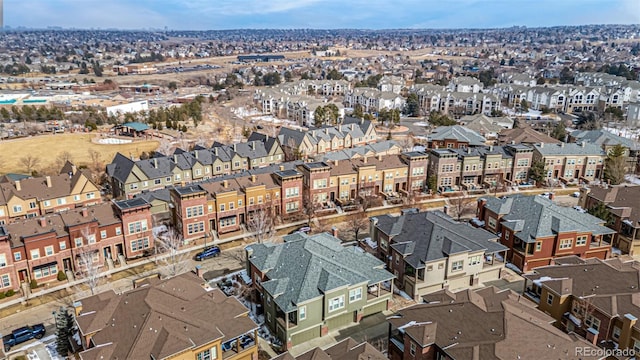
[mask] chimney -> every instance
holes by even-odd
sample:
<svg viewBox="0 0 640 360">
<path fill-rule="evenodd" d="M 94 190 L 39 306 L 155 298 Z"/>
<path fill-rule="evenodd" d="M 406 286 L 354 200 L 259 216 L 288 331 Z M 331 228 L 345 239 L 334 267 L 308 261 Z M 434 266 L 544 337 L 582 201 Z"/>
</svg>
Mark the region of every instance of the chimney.
<svg viewBox="0 0 640 360">
<path fill-rule="evenodd" d="M 45 218 L 43 217 L 42 216 L 39 220 L 39 222 L 40 226 L 44 228 L 45 227 L 47 226 L 47 222 Z"/>
<path fill-rule="evenodd" d="M 586 147 L 586 141 L 582 141 L 581 143 L 581 147 L 584 148 Z"/>
<path fill-rule="evenodd" d="M 174 159 L 174 163 L 178 164 L 177 163 L 178 161 L 177 160 L 177 156 L 178 155 L 174 154 L 173 159 Z"/>
<path fill-rule="evenodd" d="M 251 149 L 254 150 L 255 150 L 255 142 L 253 141 L 251 141 L 250 144 Z"/>
<path fill-rule="evenodd" d="M 71 171 L 73 175 L 75 175 L 77 171 L 77 167 L 74 165 L 71 166 Z"/>
<path fill-rule="evenodd" d="M 15 182 L 15 186 L 17 191 L 21 191 L 21 185 L 20 180 L 16 180 Z"/>
<path fill-rule="evenodd" d="M 511 144 L 514 145 L 515 145 L 515 140 L 511 140 Z"/>
<path fill-rule="evenodd" d="M 334 226 L 333 228 L 332 226 L 332 236 L 338 238 L 338 228 Z"/>
<path fill-rule="evenodd" d="M 228 188 L 228 180 L 224 179 L 226 180 L 223 180 L 223 186 L 224 188 Z"/>
<path fill-rule="evenodd" d="M 541 142 L 539 146 L 540 148 L 544 148 L 544 142 Z"/>
<path fill-rule="evenodd" d="M 329 135 L 327 134 L 329 134 L 329 129 L 327 128 L 325 128 L 325 134 Z"/>
<path fill-rule="evenodd" d="M 257 179 L 256 175 L 252 174 L 251 177 L 251 182 L 254 183 L 258 180 Z"/>
<path fill-rule="evenodd" d="M 80 314 L 82 310 L 82 303 L 81 301 L 77 301 L 72 304 L 72 305 L 74 309 L 75 315 L 76 317 L 80 316 Z"/>
<path fill-rule="evenodd" d="M 338 159 L 336 159 L 332 162 L 334 162 L 334 166 L 337 166 L 339 162 Z"/>
<path fill-rule="evenodd" d="M 46 176 L 46 183 L 48 188 L 51 188 L 52 186 L 51 178 L 50 176 Z"/>
<path fill-rule="evenodd" d="M 195 159 L 198 159 L 198 150 L 194 150 L 194 155 Z"/>
<path fill-rule="evenodd" d="M 201 265 L 197 265 L 195 268 L 195 274 L 200 278 L 204 279 L 204 272 Z"/>
<path fill-rule="evenodd" d="M 352 132 L 355 130 L 355 124 L 351 123 L 353 124 L 350 124 L 350 128 Z"/>
<path fill-rule="evenodd" d="M 555 197 L 555 195 L 552 191 L 549 195 L 549 199 L 553 201 Z"/>
<path fill-rule="evenodd" d="M 382 161 L 382 155 L 380 154 L 379 153 L 377 157 L 378 161 Z"/>
<path fill-rule="evenodd" d="M 218 148 L 216 147 L 215 146 L 214 151 L 215 156 L 218 156 Z"/>
<path fill-rule="evenodd" d="M 636 324 L 637 318 L 633 315 L 628 313 L 623 316 L 623 322 L 619 341 L 620 347 L 624 348 L 631 344 L 632 327 Z"/>
<path fill-rule="evenodd" d="M 494 148 L 492 144 L 490 147 L 489 145 L 489 151 L 492 152 L 493 152 Z"/>
<path fill-rule="evenodd" d="M 279 168 L 280 171 L 284 171 L 285 169 L 284 165 L 280 165 Z"/>
<path fill-rule="evenodd" d="M 449 207 L 449 205 L 444 205 L 443 209 L 443 213 L 447 215 L 448 215 Z"/>
<path fill-rule="evenodd" d="M 561 142 L 560 145 L 561 148 L 564 148 L 565 144 L 564 142 Z"/>
<path fill-rule="evenodd" d="M 233 151 L 236 152 L 236 145 L 234 142 L 233 147 Z"/>
<path fill-rule="evenodd" d="M 88 210 L 85 206 L 85 208 L 82 208 L 81 213 L 82 217 L 88 217 Z"/>
</svg>

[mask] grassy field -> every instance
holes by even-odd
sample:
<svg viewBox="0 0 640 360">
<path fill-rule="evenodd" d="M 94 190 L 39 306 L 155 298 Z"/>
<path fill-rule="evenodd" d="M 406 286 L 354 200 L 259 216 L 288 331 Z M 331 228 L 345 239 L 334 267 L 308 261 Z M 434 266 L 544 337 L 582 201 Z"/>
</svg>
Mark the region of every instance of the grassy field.
<svg viewBox="0 0 640 360">
<path fill-rule="evenodd" d="M 25 166 L 21 165 L 20 159 L 30 154 L 40 159 L 36 169 L 43 169 L 55 163 L 57 157 L 65 151 L 71 154 L 72 161 L 77 165 L 89 164 L 91 160 L 89 153 L 90 148 L 97 151 L 101 154 L 102 163 L 108 164 L 117 152 L 137 157 L 144 151 L 148 152 L 156 149 L 160 143 L 156 141 L 143 141 L 127 144 L 112 145 L 91 143 L 91 140 L 96 134 L 57 134 L 55 135 L 45 135 L 5 141 L 0 142 L 0 174 L 9 173 L 22 173 L 26 172 Z"/>
</svg>

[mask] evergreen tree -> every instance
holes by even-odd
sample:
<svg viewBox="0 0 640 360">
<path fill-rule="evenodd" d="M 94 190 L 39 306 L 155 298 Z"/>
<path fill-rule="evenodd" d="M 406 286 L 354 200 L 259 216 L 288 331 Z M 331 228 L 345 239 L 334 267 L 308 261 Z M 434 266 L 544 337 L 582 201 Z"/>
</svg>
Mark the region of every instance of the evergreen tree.
<svg viewBox="0 0 640 360">
<path fill-rule="evenodd" d="M 609 181 L 613 185 L 617 185 L 622 183 L 626 174 L 626 148 L 619 143 L 609 150 L 607 157 L 605 161 L 604 178 Z"/>
<path fill-rule="evenodd" d="M 70 339 L 73 334 L 74 328 L 74 321 L 72 316 L 65 307 L 61 307 L 55 314 L 56 324 L 56 350 L 58 354 L 65 358 L 68 354 L 71 349 L 70 343 Z"/>
</svg>

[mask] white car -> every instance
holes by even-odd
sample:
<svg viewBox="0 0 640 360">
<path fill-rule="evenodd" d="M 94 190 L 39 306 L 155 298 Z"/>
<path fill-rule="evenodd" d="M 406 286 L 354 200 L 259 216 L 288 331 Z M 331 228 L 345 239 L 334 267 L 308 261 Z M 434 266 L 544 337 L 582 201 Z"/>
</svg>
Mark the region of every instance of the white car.
<svg viewBox="0 0 640 360">
<path fill-rule="evenodd" d="M 586 213 L 587 211 L 587 210 L 581 207 L 576 205 L 577 206 L 573 206 L 573 210 L 574 209 L 579 212 L 582 213 Z"/>
<path fill-rule="evenodd" d="M 574 192 L 570 195 L 575 198 L 581 197 L 580 196 L 580 192 Z"/>
</svg>

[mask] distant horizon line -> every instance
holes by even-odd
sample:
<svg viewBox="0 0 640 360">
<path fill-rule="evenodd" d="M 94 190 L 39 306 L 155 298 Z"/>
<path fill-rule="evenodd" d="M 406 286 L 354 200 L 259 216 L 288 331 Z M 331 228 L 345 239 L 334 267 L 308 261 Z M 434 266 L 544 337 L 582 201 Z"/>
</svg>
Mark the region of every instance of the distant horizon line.
<svg viewBox="0 0 640 360">
<path fill-rule="evenodd" d="M 0 30 L 17 30 L 22 31 L 26 30 L 47 31 L 83 30 L 88 31 L 123 31 L 156 32 L 198 32 L 221 31 L 244 31 L 248 30 L 263 31 L 273 30 L 280 31 L 312 30 L 317 31 L 337 31 L 344 30 L 367 31 L 451 31 L 468 30 L 472 31 L 491 30 L 502 30 L 518 28 L 534 29 L 567 28 L 572 28 L 596 26 L 601 27 L 614 27 L 618 26 L 629 27 L 640 27 L 640 24 L 626 24 L 622 23 L 602 24 L 590 23 L 592 24 L 568 25 L 557 25 L 532 27 L 525 25 L 516 25 L 504 27 L 474 27 L 432 28 L 380 28 L 378 29 L 372 28 L 288 28 L 284 27 L 280 28 L 275 27 L 271 28 L 237 28 L 215 29 L 180 29 L 148 27 L 149 28 L 128 28 L 106 27 L 66 27 L 51 25 L 44 27 L 33 27 L 5 25 Z"/>
</svg>

